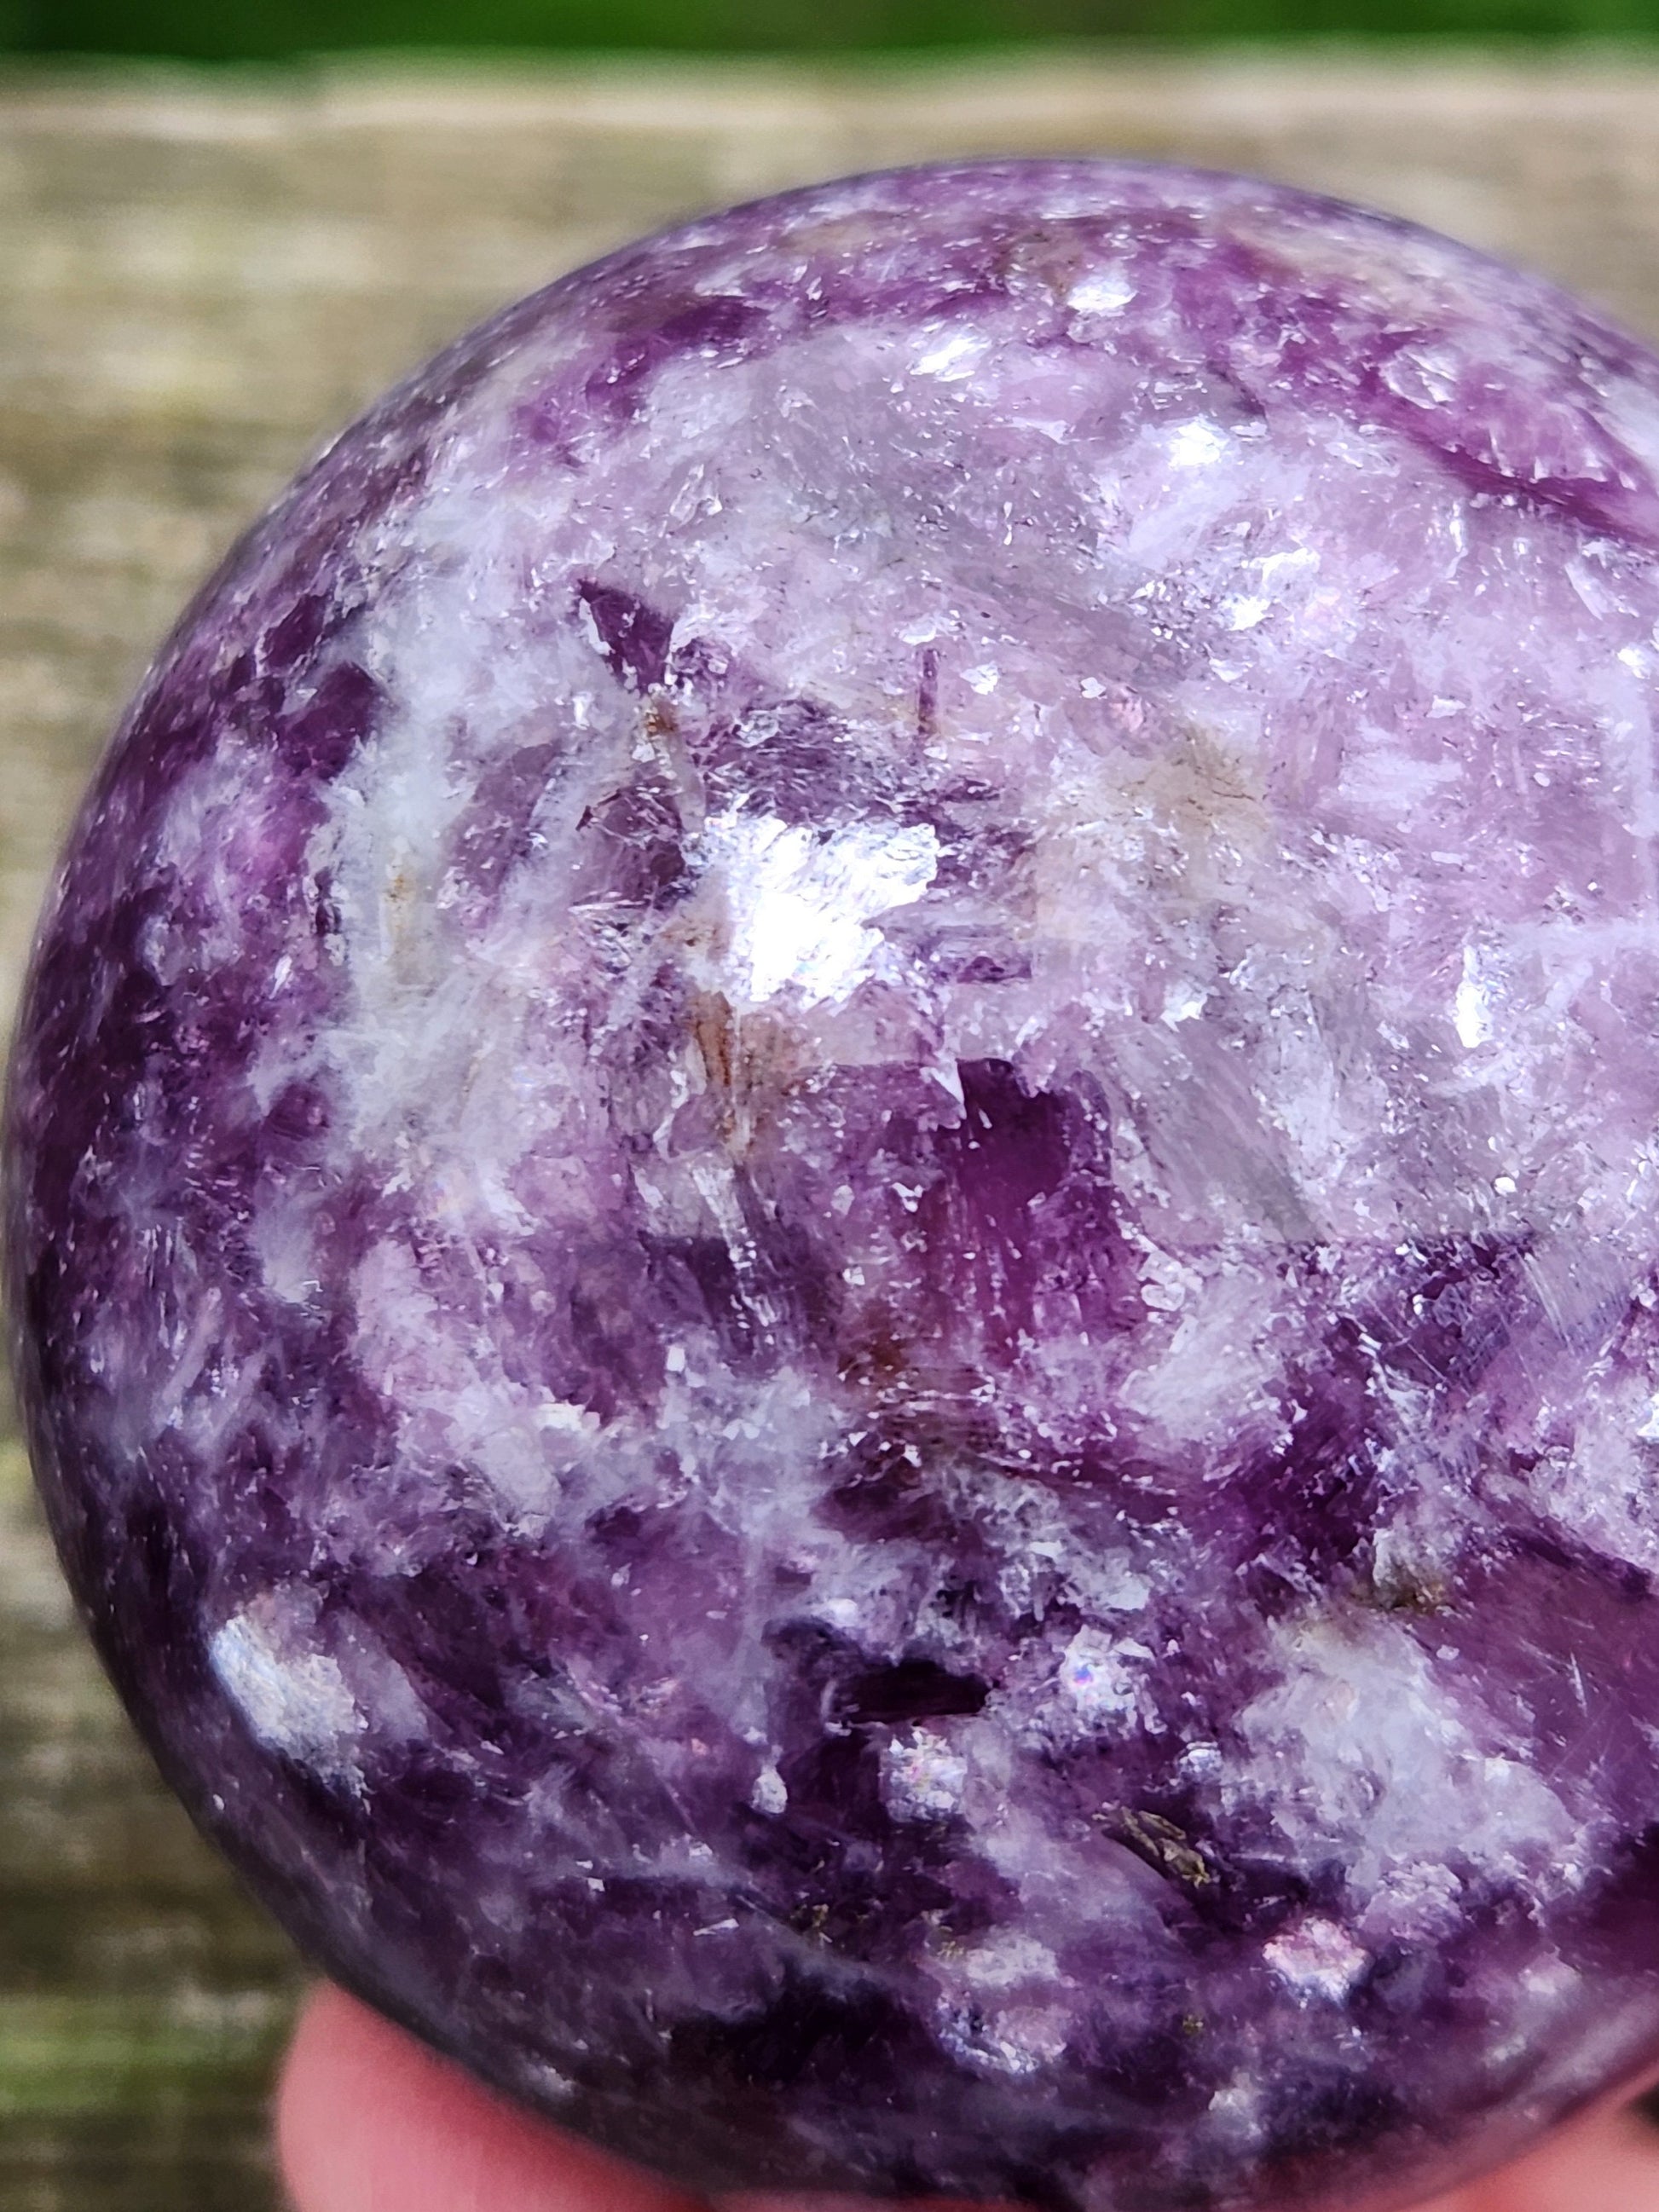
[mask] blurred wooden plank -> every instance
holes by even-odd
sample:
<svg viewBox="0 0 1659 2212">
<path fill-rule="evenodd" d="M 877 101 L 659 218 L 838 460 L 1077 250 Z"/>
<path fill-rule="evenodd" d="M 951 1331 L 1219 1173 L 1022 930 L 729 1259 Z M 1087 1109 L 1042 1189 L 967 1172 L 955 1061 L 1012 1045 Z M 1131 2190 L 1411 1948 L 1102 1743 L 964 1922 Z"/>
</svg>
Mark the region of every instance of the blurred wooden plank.
<svg viewBox="0 0 1659 2212">
<path fill-rule="evenodd" d="M 1659 337 L 1659 70 L 1621 64 L 1213 59 L 1170 64 L 1083 55 L 1060 60 L 826 70 L 771 65 L 349 70 L 193 77 L 183 71 L 0 77 L 0 1017 L 8 1018 L 42 880 L 106 729 L 157 638 L 206 568 L 307 451 L 402 369 L 492 307 L 630 234 L 717 203 L 850 169 L 957 154 L 1092 150 L 1249 169 L 1395 208 L 1575 283 L 1630 325 Z M 27 1492 L 21 1451 L 0 1417 L 0 2212 L 254 2212 L 271 2197 L 262 2150 L 262 2091 L 296 1978 L 286 1950 L 190 1833 L 132 1743 L 75 1629 Z"/>
<path fill-rule="evenodd" d="M 0 2207 L 6 2212 L 251 2212 L 270 2197 L 264 2145 L 264 2088 L 298 1976 L 283 1939 L 247 1904 L 155 1780 L 86 1650 L 33 1504 L 20 1444 L 0 1440 Z"/>
</svg>

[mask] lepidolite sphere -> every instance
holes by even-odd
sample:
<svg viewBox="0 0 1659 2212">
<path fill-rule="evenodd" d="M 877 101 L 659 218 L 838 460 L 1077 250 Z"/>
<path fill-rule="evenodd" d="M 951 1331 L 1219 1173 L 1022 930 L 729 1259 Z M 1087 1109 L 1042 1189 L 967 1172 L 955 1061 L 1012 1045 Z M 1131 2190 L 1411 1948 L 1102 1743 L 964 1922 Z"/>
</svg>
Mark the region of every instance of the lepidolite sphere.
<svg viewBox="0 0 1659 2212">
<path fill-rule="evenodd" d="M 1562 296 L 1405 225 L 1246 181 L 1103 164 L 1008 164 L 862 179 L 711 218 L 570 276 L 463 342 L 345 434 L 253 533 L 190 613 L 133 705 L 76 830 L 33 968 L 11 1092 L 9 1238 L 21 1389 L 56 1536 L 106 1659 L 170 1777 L 286 1923 L 346 1982 L 547 2112 L 694 2184 L 986 2194 L 1100 2211 L 1409 2197 L 1510 2149 L 1659 2054 L 1659 362 Z"/>
</svg>

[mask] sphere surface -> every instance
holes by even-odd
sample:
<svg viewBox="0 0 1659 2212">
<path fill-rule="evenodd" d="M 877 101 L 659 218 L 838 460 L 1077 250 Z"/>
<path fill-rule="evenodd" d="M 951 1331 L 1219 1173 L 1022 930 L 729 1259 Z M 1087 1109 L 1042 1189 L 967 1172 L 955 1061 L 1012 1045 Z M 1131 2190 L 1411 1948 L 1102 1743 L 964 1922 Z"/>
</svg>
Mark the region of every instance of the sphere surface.
<svg viewBox="0 0 1659 2212">
<path fill-rule="evenodd" d="M 1250 182 L 1078 162 L 866 178 L 735 211 L 620 253 L 504 314 L 392 396 L 316 463 L 208 588 L 144 684 L 83 814 L 42 931 L 13 1072 L 8 1219 L 21 1383 L 55 1534 L 107 1662 L 171 1778 L 290 1928 L 350 1984 L 550 2114 L 695 2183 L 985 2193 L 1102 2211 L 1412 2195 L 1490 2158 L 1659 2053 L 1659 362 L 1559 295 L 1406 226 Z"/>
</svg>

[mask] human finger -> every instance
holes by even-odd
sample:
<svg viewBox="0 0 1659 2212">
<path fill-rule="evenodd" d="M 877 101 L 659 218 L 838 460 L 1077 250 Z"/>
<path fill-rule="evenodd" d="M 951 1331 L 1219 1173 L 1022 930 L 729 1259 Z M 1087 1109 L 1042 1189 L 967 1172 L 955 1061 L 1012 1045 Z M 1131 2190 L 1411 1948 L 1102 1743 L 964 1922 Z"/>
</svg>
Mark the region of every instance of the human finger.
<svg viewBox="0 0 1659 2212">
<path fill-rule="evenodd" d="M 303 2011 L 278 2089 L 278 2152 L 295 2212 L 708 2212 L 698 2200 L 506 2103 L 405 2033 L 330 1986 L 315 1991 Z M 1418 2212 L 1659 2212 L 1659 2129 L 1628 2104 L 1565 2128 L 1528 2156 L 1496 2173 L 1436 2197 Z M 722 2212 L 875 2212 L 864 2200 L 753 2192 L 724 2197 Z M 929 2212 L 948 2212 L 936 2199 Z"/>
<path fill-rule="evenodd" d="M 697 2199 L 501 2100 L 400 2030 L 331 1986 L 323 1986 L 305 2004 L 279 2082 L 276 2113 L 277 2155 L 295 2212 L 708 2212 Z"/>
<path fill-rule="evenodd" d="M 1597 2112 L 1557 2131 L 1535 2150 L 1500 2171 L 1437 2197 L 1419 2212 L 1659 2212 L 1659 2130 L 1633 2104 Z"/>
</svg>

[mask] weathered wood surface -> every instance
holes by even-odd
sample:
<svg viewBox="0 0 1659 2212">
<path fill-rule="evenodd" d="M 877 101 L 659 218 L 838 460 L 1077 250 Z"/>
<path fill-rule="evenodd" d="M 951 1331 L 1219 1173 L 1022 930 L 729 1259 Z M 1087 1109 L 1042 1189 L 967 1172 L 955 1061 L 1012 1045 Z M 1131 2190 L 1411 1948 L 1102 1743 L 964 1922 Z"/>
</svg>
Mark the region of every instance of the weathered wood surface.
<svg viewBox="0 0 1659 2212">
<path fill-rule="evenodd" d="M 0 76 L 0 1019 L 8 1019 L 43 878 L 106 729 L 152 645 L 204 570 L 306 453 L 398 372 L 493 306 L 633 233 L 718 202 L 857 167 L 962 152 L 1099 150 L 1247 168 L 1392 207 L 1560 276 L 1659 338 L 1659 71 L 1607 64 L 1217 60 L 1176 65 L 1082 57 L 1055 63 L 837 71 L 697 66 L 434 73 L 413 68 L 210 79 L 152 72 L 98 77 Z M 284 1945 L 246 1905 L 150 1777 L 71 1624 L 29 1497 L 15 1435 L 0 1410 L 0 2212 L 257 2212 L 273 2199 L 262 2149 L 264 2087 L 297 1980 Z"/>
</svg>

